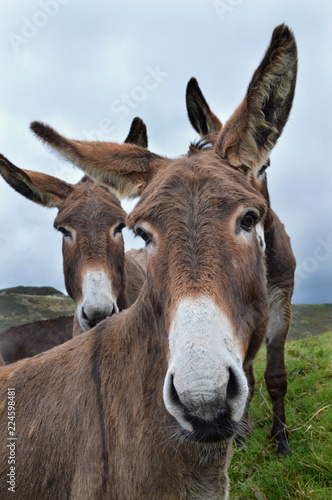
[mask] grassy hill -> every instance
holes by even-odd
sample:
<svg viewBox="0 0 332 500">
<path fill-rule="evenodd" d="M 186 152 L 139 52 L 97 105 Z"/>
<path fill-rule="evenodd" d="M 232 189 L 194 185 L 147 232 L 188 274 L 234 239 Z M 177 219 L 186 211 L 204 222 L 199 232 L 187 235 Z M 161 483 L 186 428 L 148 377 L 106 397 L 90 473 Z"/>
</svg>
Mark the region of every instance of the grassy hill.
<svg viewBox="0 0 332 500">
<path fill-rule="evenodd" d="M 332 330 L 332 304 L 316 304 L 312 305 L 306 304 L 300 305 L 292 305 L 292 314 L 291 323 L 288 340 L 315 336 Z"/>
<path fill-rule="evenodd" d="M 74 301 L 55 289 L 51 287 L 17 287 L 0 290 L 0 332 L 10 326 L 23 324 L 43 319 L 47 319 L 67 315 L 73 314 L 75 310 L 75 305 Z"/>
<path fill-rule="evenodd" d="M 29 295 L 46 296 L 50 296 L 65 297 L 65 295 L 61 292 L 52 287 L 43 286 L 41 287 L 36 287 L 19 286 L 0 290 L 0 295 L 4 294 L 9 295 Z"/>
<path fill-rule="evenodd" d="M 75 303 L 69 298 L 57 290 L 51 287 L 26 287 L 21 286 L 17 287 L 0 290 L 0 331 L 10 326 L 56 317 L 73 314 L 75 310 Z M 332 330 L 332 304 L 305 305 L 292 305 L 292 317 L 289 335 L 289 340 L 310 337 Z"/>
</svg>

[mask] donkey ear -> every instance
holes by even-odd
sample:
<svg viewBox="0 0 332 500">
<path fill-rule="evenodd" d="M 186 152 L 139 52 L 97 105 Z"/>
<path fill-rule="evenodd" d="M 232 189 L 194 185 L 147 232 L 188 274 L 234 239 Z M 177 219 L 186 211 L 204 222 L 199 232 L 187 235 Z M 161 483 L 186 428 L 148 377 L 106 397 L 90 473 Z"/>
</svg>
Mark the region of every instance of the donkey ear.
<svg viewBox="0 0 332 500">
<path fill-rule="evenodd" d="M 187 84 L 186 95 L 186 101 L 188 116 L 193 128 L 203 137 L 215 132 L 219 132 L 222 128 L 222 124 L 215 114 L 210 109 L 203 95 L 196 79 L 192 77 Z"/>
<path fill-rule="evenodd" d="M 295 39 L 288 27 L 283 24 L 275 28 L 270 44 L 262 61 L 254 74 L 243 101 L 222 129 L 216 149 L 221 156 L 226 159 L 235 167 L 242 167 L 252 169 L 260 168 L 267 160 L 270 152 L 275 145 L 287 121 L 292 105 L 295 89 L 297 70 L 297 51 Z"/>
<path fill-rule="evenodd" d="M 18 192 L 27 198 L 41 205 L 49 207 L 55 207 L 59 208 L 60 206 L 70 193 L 72 190 L 72 186 L 63 181 L 52 176 L 37 172 L 21 169 L 12 164 L 9 160 L 2 155 L 0 155 L 0 173 L 6 182 Z"/>
<path fill-rule="evenodd" d="M 148 141 L 146 125 L 144 123 L 139 117 L 135 117 L 132 122 L 130 130 L 128 135 L 124 142 L 130 144 L 134 144 L 141 147 L 146 148 L 148 147 Z"/>
<path fill-rule="evenodd" d="M 38 122 L 33 122 L 30 127 L 36 135 L 45 143 L 57 151 L 61 156 L 70 161 L 91 176 L 98 182 L 105 185 L 115 191 L 119 197 L 135 197 L 140 196 L 158 168 L 163 164 L 168 163 L 168 159 L 159 156 L 142 147 L 130 144 L 120 144 L 108 142 L 96 142 L 73 140 L 67 139 L 59 134 L 49 126 Z"/>
</svg>

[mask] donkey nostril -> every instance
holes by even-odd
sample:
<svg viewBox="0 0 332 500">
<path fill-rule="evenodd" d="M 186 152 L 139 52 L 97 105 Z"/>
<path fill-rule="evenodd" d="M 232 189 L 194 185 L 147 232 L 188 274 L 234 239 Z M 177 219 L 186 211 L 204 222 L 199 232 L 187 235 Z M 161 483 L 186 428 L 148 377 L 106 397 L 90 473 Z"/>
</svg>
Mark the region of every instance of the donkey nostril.
<svg viewBox="0 0 332 500">
<path fill-rule="evenodd" d="M 101 321 L 117 313 L 119 308 L 113 303 L 102 309 L 98 309 L 89 307 L 86 308 L 82 307 L 81 312 L 81 317 L 87 324 L 91 328 L 96 325 Z"/>
<path fill-rule="evenodd" d="M 109 315 L 110 316 L 114 315 L 115 314 L 118 312 L 116 307 L 114 305 Z"/>
<path fill-rule="evenodd" d="M 101 320 L 105 319 L 106 315 L 102 314 L 102 315 L 99 314 L 95 311 L 90 311 L 89 309 L 88 314 L 82 307 L 81 314 L 82 318 L 86 323 L 89 328 L 92 328 L 98 324 Z"/>
<path fill-rule="evenodd" d="M 82 317 L 83 319 L 89 321 L 89 319 L 87 315 L 84 310 L 84 309 L 83 307 L 81 311 Z"/>
<path fill-rule="evenodd" d="M 227 386 L 227 400 L 232 399 L 238 396 L 239 390 L 239 386 L 234 372 L 231 367 L 230 369 L 229 367 L 229 378 Z"/>
<path fill-rule="evenodd" d="M 183 406 L 174 385 L 174 377 L 172 374 L 170 377 L 170 398 L 173 404 L 179 406 Z"/>
</svg>

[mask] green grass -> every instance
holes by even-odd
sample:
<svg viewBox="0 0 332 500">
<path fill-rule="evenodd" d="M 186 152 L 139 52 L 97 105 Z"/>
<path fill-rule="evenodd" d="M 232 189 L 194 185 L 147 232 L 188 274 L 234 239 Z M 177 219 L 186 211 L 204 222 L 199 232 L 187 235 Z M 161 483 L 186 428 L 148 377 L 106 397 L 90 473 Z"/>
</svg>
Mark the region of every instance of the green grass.
<svg viewBox="0 0 332 500">
<path fill-rule="evenodd" d="M 291 451 L 285 458 L 278 458 L 275 443 L 270 440 L 271 413 L 271 403 L 264 384 L 265 348 L 260 351 L 255 363 L 256 387 L 250 410 L 252 431 L 243 448 L 235 449 L 229 472 L 232 485 L 230 499 L 235 500 L 245 499 L 268 500 L 299 499 L 323 500 L 332 498 L 332 374 L 332 333 L 326 333 L 317 337 L 288 342 L 286 346 L 286 364 L 289 377 L 286 404 L 287 425 Z"/>
</svg>

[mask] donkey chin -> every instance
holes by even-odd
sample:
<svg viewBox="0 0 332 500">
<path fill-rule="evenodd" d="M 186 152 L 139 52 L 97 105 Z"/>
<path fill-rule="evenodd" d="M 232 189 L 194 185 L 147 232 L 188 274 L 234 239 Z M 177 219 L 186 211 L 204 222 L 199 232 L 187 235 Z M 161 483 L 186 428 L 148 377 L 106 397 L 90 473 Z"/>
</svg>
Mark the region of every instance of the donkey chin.
<svg viewBox="0 0 332 500">
<path fill-rule="evenodd" d="M 237 349 L 232 328 L 227 318 L 213 300 L 207 297 L 182 300 L 178 306 L 170 330 L 170 361 L 164 384 L 163 394 L 165 406 L 168 411 L 177 421 L 184 436 L 189 440 L 202 443 L 217 442 L 231 437 L 241 432 L 241 422 L 249 393 L 247 380 L 242 365 L 240 354 Z"/>
<path fill-rule="evenodd" d="M 109 279 L 105 272 L 101 271 L 90 271 L 85 274 L 83 281 L 83 296 L 82 300 L 78 305 L 76 313 L 80 325 L 83 331 L 86 331 L 90 329 L 107 317 L 119 312 L 119 309 L 115 299 L 112 293 L 112 287 Z"/>
</svg>

